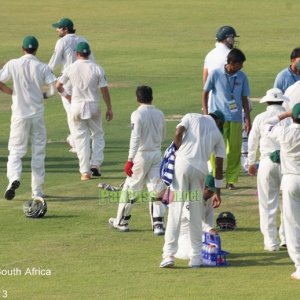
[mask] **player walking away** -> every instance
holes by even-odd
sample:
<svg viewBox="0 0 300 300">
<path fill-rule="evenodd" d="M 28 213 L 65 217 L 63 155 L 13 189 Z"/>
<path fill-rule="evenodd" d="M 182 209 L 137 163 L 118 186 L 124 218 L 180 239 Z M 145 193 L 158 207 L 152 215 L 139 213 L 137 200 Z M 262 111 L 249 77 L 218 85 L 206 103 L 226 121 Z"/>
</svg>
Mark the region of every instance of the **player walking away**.
<svg viewBox="0 0 300 300">
<path fill-rule="evenodd" d="M 274 86 L 274 88 L 279 88 L 284 94 L 288 87 L 292 85 L 296 82 L 300 80 L 300 48 L 294 48 L 290 56 L 290 60 L 291 62 L 290 66 L 289 66 L 278 73 L 275 79 Z"/>
<path fill-rule="evenodd" d="M 203 193 L 203 198 L 204 202 L 203 204 L 202 227 L 202 232 L 208 232 L 213 235 L 219 233 L 213 227 L 214 207 L 219 206 L 219 203 L 212 203 L 212 197 L 216 191 L 214 181 L 214 177 L 211 175 L 207 175 L 205 179 L 205 187 Z M 183 208 L 180 228 L 180 232 L 178 240 L 178 249 L 176 255 L 175 253 L 175 258 L 182 259 L 189 259 L 189 253 L 191 248 L 189 234 L 189 204 L 185 204 Z"/>
<path fill-rule="evenodd" d="M 265 120 L 273 116 L 285 112 L 285 110 L 282 106 L 282 103 L 288 99 L 282 94 L 280 89 L 274 88 L 267 91 L 266 95 L 260 101 L 260 103 L 267 103 L 267 110 L 255 117 L 249 137 L 248 150 L 249 172 L 250 175 L 256 175 L 256 158 L 258 147 L 260 151 L 260 162 L 257 177 L 257 184 L 259 205 L 260 225 L 260 229 L 264 238 L 264 249 L 268 251 L 279 251 L 279 245 L 277 237 L 277 227 L 276 222 L 277 212 L 279 205 L 280 189 L 281 177 L 282 179 L 281 171 L 280 156 L 275 154 L 280 150 L 280 143 L 270 138 L 265 131 Z M 286 244 L 283 226 L 280 227 L 280 231 L 281 246 Z M 280 122 L 277 126 L 286 127 L 291 123 L 287 120 L 285 120 Z"/>
<path fill-rule="evenodd" d="M 99 90 L 100 88 L 107 109 L 106 114 L 106 120 L 109 121 L 113 119 L 113 114 L 108 86 L 103 68 L 89 59 L 91 52 L 88 42 L 79 42 L 75 49 L 77 60 L 72 64 L 65 68 L 63 74 L 58 80 L 56 86 L 62 96 L 70 101 L 70 110 L 71 122 L 74 134 L 75 144 L 79 161 L 79 168 L 81 175 L 83 181 L 90 179 L 91 175 L 96 176 L 101 176 L 100 169 L 104 157 L 103 152 L 105 144 L 99 102 L 100 95 Z M 64 86 L 72 86 L 71 95 L 70 96 Z M 92 140 L 92 152 L 90 148 L 90 135 Z"/>
<path fill-rule="evenodd" d="M 245 132 L 250 133 L 251 123 L 249 109 L 248 98 L 250 93 L 248 79 L 245 73 L 241 71 L 243 64 L 246 59 L 245 56 L 241 50 L 234 48 L 229 53 L 227 57 L 227 63 L 224 67 L 214 70 L 209 74 L 203 90 L 202 101 L 202 106 L 204 114 L 207 114 L 213 111 L 218 110 L 223 112 L 225 116 L 224 135 L 227 151 L 227 161 L 226 174 L 227 188 L 231 190 L 236 189 L 235 185 L 238 180 L 238 178 L 240 171 L 240 163 L 242 140 L 242 109 L 244 109 L 245 115 Z M 211 91 L 211 110 L 208 109 L 208 98 Z"/>
<path fill-rule="evenodd" d="M 203 72 L 202 76 L 203 82 L 203 86 L 204 86 L 208 76 L 213 70 L 219 68 L 224 67 L 227 61 L 227 56 L 230 51 L 234 46 L 236 37 L 240 37 L 236 33 L 234 28 L 226 25 L 219 28 L 216 34 L 216 39 L 215 48 L 210 51 L 206 56 L 204 60 Z M 210 107 L 210 97 L 207 105 Z"/>
<path fill-rule="evenodd" d="M 173 267 L 175 263 L 174 257 L 178 249 L 178 242 L 183 206 L 187 201 L 189 206 L 189 232 L 191 244 L 189 267 L 199 267 L 202 263 L 201 248 L 202 250 L 202 215 L 203 211 L 202 198 L 202 194 L 205 176 L 208 175 L 208 171 L 207 162 L 213 151 L 216 157 L 216 177 L 215 182 L 216 192 L 213 196 L 212 201 L 217 206 L 221 204 L 220 190 L 222 183 L 223 174 L 222 170 L 223 160 L 226 156 L 224 141 L 221 133 L 219 129 L 223 128 L 224 115 L 219 110 L 209 115 L 204 115 L 193 113 L 185 115 L 177 126 L 174 141 L 176 149 L 175 157 L 176 155 L 173 181 L 171 185 L 171 189 L 174 193 L 174 199 L 169 205 L 168 217 L 165 238 L 165 243 L 163 249 L 163 259 L 159 267 Z"/>
<path fill-rule="evenodd" d="M 74 50 L 76 46 L 79 42 L 87 42 L 87 40 L 80 36 L 76 35 L 73 22 L 67 18 L 63 18 L 52 25 L 56 30 L 58 34 L 59 38 L 56 43 L 55 47 L 54 52 L 49 62 L 50 68 L 54 71 L 61 64 L 61 73 L 63 73 L 64 69 L 71 64 L 76 61 L 76 53 Z M 71 118 L 71 111 L 70 102 L 63 96 L 61 96 L 62 102 L 67 115 L 67 121 L 70 133 L 68 137 L 67 136 L 67 141 L 71 147 L 70 152 L 76 153 L 75 144 L 73 134 L 73 130 Z M 65 88 L 67 93 L 71 95 L 72 86 L 66 84 Z M 92 53 L 91 52 L 89 59 L 95 61 Z"/>
<path fill-rule="evenodd" d="M 149 200 L 149 205 L 152 227 L 155 235 L 164 235 L 164 214 L 165 208 L 161 201 L 164 185 L 160 178 L 160 164 L 162 159 L 161 152 L 161 145 L 166 135 L 164 113 L 152 105 L 153 98 L 152 93 L 152 88 L 148 86 L 139 86 L 136 90 L 136 95 L 139 106 L 131 115 L 131 125 L 132 129 L 131 133 L 128 160 L 125 166 L 125 170 L 127 177 L 120 199 L 116 218 L 110 218 L 109 223 L 112 227 L 121 231 L 129 231 L 128 224 L 131 217 L 132 206 L 135 202 L 140 200 L 139 195 L 143 197 L 144 193 L 142 193 L 144 186 L 147 185 Z"/>
<path fill-rule="evenodd" d="M 15 196 L 15 191 L 20 185 L 22 169 L 22 159 L 25 155 L 27 151 L 27 146 L 30 139 L 32 156 L 31 161 L 31 176 L 32 198 L 43 197 L 43 187 L 45 172 L 44 162 L 45 158 L 46 134 L 46 130 L 44 122 L 44 101 L 43 99 L 54 95 L 56 90 L 55 85 L 56 78 L 49 67 L 37 59 L 36 54 L 38 47 L 38 40 L 33 36 L 26 36 L 23 41 L 22 48 L 24 55 L 19 58 L 8 61 L 0 71 L 0 83 L 2 87 L 2 91 L 12 95 L 12 112 L 10 132 L 8 147 L 9 153 L 7 165 L 7 176 L 9 183 L 4 196 L 6 200 L 12 200 Z M 12 90 L 3 83 L 10 80 L 14 81 Z M 48 85 L 48 90 L 44 95 L 42 89 L 43 85 Z"/>
<path fill-rule="evenodd" d="M 282 178 L 283 214 L 284 222 L 287 246 L 288 253 L 295 266 L 296 270 L 295 272 L 291 274 L 291 278 L 294 279 L 300 280 L 300 201 L 300 124 L 300 103 L 296 103 L 292 110 L 285 114 L 281 114 L 279 118 L 276 116 L 278 121 L 285 117 L 292 116 L 293 123 L 289 127 L 276 126 L 269 128 L 269 136 L 280 143 L 280 154 Z"/>
</svg>

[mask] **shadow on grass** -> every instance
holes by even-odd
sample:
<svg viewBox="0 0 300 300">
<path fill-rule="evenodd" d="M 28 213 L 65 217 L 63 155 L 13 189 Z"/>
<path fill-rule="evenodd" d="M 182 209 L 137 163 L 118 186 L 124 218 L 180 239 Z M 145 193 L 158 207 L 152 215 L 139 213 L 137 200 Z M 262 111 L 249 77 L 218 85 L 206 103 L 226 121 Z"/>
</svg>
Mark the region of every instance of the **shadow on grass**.
<svg viewBox="0 0 300 300">
<path fill-rule="evenodd" d="M 99 197 L 78 197 L 68 196 L 50 195 L 45 195 L 44 199 L 45 198 L 47 200 L 51 200 L 51 202 L 58 202 L 63 201 L 61 202 L 76 201 L 93 200 L 99 200 Z"/>
<path fill-rule="evenodd" d="M 282 250 L 278 252 L 270 252 L 246 253 L 230 253 L 227 259 L 230 267 L 243 267 L 256 266 L 260 266 L 265 267 L 263 266 L 278 265 L 289 265 L 292 263 L 289 261 L 284 261 L 280 262 L 278 261 L 284 259 L 288 258 L 288 254 L 286 250 Z"/>
<path fill-rule="evenodd" d="M 38 218 L 41 220 L 46 219 L 55 219 L 62 218 L 66 219 L 71 218 L 77 218 L 81 216 L 79 215 L 54 215 L 50 214 L 52 215 L 46 215 L 42 218 Z"/>
</svg>

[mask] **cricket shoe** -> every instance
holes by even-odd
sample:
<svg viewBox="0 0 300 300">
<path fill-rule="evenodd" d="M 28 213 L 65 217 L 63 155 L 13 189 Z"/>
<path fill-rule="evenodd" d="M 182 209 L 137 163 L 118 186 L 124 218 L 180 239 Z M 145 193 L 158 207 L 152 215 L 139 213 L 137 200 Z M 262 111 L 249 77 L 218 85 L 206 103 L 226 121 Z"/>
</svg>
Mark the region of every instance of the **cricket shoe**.
<svg viewBox="0 0 300 300">
<path fill-rule="evenodd" d="M 116 219 L 114 218 L 110 218 L 109 220 L 109 224 L 112 228 L 117 229 L 122 232 L 127 232 L 129 231 L 128 224 L 121 224 L 123 225 L 116 224 Z"/>
<path fill-rule="evenodd" d="M 159 236 L 161 236 L 165 234 L 165 229 L 164 229 L 162 224 L 156 224 L 155 226 L 154 224 L 154 228 L 153 231 L 154 235 Z"/>
<path fill-rule="evenodd" d="M 272 252 L 276 252 L 280 250 L 279 246 L 277 245 L 273 246 L 265 246 L 264 249 L 266 251 Z"/>
<path fill-rule="evenodd" d="M 160 268 L 171 268 L 175 266 L 175 260 L 173 256 L 168 257 L 164 258 L 160 264 Z"/>
<path fill-rule="evenodd" d="M 191 260 L 190 260 L 188 264 L 189 267 L 192 268 L 200 268 L 201 267 L 201 263 L 198 262 L 196 263 Z"/>
<path fill-rule="evenodd" d="M 300 280 L 300 272 L 298 271 L 295 272 L 291 274 L 291 279 Z"/>
<path fill-rule="evenodd" d="M 20 185 L 20 181 L 18 180 L 13 181 L 11 184 L 9 184 L 5 193 L 5 199 L 8 200 L 12 200 L 15 196 L 15 190 L 18 189 Z"/>
<path fill-rule="evenodd" d="M 101 172 L 100 171 L 97 167 L 93 166 L 92 165 L 91 170 L 92 176 L 96 177 L 100 177 L 101 176 Z"/>
</svg>

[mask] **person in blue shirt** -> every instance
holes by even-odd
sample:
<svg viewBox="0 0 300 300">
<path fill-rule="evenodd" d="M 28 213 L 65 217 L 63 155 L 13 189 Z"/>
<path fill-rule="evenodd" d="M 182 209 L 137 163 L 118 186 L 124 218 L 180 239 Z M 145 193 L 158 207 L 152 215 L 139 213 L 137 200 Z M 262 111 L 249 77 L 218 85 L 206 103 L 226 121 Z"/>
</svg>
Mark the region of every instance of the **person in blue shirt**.
<svg viewBox="0 0 300 300">
<path fill-rule="evenodd" d="M 240 170 L 240 162 L 242 139 L 242 111 L 244 108 L 245 118 L 245 131 L 249 134 L 251 127 L 251 122 L 248 101 L 248 99 L 250 92 L 248 79 L 246 74 L 241 71 L 243 64 L 246 59 L 245 55 L 241 50 L 234 48 L 229 53 L 227 57 L 227 64 L 223 67 L 214 70 L 209 74 L 203 90 L 202 99 L 202 108 L 204 115 L 216 110 L 222 111 L 225 117 L 224 132 L 223 134 L 227 150 L 227 161 L 226 174 L 227 188 L 231 190 L 236 189 L 235 184 L 237 183 Z M 208 111 L 208 99 L 210 90 L 211 92 L 211 111 Z M 211 161 L 212 165 L 214 165 L 213 159 Z"/>
<path fill-rule="evenodd" d="M 292 52 L 290 56 L 291 63 L 290 66 L 289 66 L 278 73 L 275 79 L 274 86 L 274 88 L 279 88 L 284 94 L 288 87 L 292 85 L 296 82 L 300 80 L 300 48 L 295 48 Z"/>
</svg>

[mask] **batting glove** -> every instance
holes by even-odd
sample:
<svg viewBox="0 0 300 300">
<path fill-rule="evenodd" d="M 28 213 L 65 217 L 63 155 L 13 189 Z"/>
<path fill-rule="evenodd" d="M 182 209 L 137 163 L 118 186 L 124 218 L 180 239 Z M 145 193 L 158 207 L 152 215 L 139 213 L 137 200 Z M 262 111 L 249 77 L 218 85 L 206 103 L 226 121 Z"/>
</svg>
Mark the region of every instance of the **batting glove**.
<svg viewBox="0 0 300 300">
<path fill-rule="evenodd" d="M 125 173 L 130 177 L 131 177 L 133 173 L 132 168 L 134 164 L 132 161 L 127 161 L 124 168 Z"/>
</svg>

